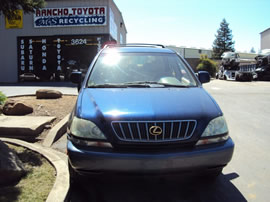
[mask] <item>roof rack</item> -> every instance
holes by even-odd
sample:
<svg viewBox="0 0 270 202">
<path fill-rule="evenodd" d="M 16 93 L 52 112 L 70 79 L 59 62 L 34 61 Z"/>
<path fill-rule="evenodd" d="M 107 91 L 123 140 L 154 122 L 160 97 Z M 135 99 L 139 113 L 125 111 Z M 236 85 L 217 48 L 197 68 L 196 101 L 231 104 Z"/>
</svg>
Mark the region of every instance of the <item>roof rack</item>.
<svg viewBox="0 0 270 202">
<path fill-rule="evenodd" d="M 138 43 L 130 43 L 126 44 L 107 44 L 103 47 L 105 48 L 116 47 L 145 47 L 149 46 L 152 47 L 156 47 L 165 48 L 165 46 L 161 44 L 154 44 Z"/>
</svg>

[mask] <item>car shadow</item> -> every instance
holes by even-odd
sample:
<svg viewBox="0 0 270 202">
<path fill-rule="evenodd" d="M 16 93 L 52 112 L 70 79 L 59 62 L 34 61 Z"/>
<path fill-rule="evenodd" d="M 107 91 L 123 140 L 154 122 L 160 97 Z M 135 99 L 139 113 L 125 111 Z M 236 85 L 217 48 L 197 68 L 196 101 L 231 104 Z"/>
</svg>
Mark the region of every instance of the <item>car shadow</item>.
<svg viewBox="0 0 270 202">
<path fill-rule="evenodd" d="M 233 201 L 243 202 L 247 201 L 238 189 L 233 184 L 231 180 L 239 176 L 235 173 L 230 173 L 232 174 L 220 175 L 213 183 L 203 178 L 174 176 L 160 177 L 123 177 L 125 176 L 117 177 L 103 177 L 98 180 L 92 181 L 89 179 L 88 183 L 81 184 L 75 187 L 70 190 L 70 197 L 68 201 L 85 201 L 108 202 L 139 202 L 148 202 L 152 201 L 159 202 L 200 201 L 204 202 L 220 201 L 218 202 Z"/>
</svg>

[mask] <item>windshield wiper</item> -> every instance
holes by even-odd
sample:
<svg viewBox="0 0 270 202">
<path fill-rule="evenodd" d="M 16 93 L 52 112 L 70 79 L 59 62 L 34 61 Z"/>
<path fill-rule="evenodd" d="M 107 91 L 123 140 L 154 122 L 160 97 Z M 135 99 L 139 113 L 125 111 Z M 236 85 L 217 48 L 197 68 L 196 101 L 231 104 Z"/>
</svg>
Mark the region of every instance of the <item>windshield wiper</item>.
<svg viewBox="0 0 270 202">
<path fill-rule="evenodd" d="M 192 86 L 182 85 L 174 84 L 164 83 L 153 81 L 138 81 L 136 82 L 131 82 L 125 83 L 123 84 L 130 85 L 149 85 L 151 88 L 152 83 L 154 85 L 159 85 L 163 87 L 172 87 L 187 88 Z"/>
<path fill-rule="evenodd" d="M 147 84 L 141 84 L 133 83 L 135 84 L 131 83 L 129 84 L 125 83 L 121 84 L 122 83 L 105 83 L 103 84 L 89 85 L 88 88 L 121 88 L 136 87 L 144 88 L 147 87 L 151 87 Z"/>
<path fill-rule="evenodd" d="M 171 84 L 158 82 L 152 81 L 138 81 L 136 82 L 118 83 L 107 83 L 101 84 L 89 85 L 88 88 L 127 88 L 131 87 L 136 88 L 142 88 L 159 87 L 170 87 L 185 88 L 192 87 L 190 86 L 185 85 Z"/>
<path fill-rule="evenodd" d="M 124 86 L 120 84 L 107 83 L 103 83 L 105 84 L 100 84 L 88 85 L 88 88 L 121 88 Z"/>
</svg>

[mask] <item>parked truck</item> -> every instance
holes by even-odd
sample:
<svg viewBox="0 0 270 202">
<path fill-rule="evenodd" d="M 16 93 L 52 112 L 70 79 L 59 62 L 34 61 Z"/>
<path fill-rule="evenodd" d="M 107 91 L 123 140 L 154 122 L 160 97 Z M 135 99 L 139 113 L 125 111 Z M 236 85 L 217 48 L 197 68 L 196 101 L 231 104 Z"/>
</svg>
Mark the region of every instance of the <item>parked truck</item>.
<svg viewBox="0 0 270 202">
<path fill-rule="evenodd" d="M 255 57 L 256 63 L 256 69 L 255 71 L 257 76 L 257 80 L 270 80 L 270 49 L 264 49 L 266 50 L 262 50 L 262 52 Z"/>
<path fill-rule="evenodd" d="M 255 74 L 256 64 L 254 64 L 255 60 L 250 60 L 240 59 L 239 54 L 234 52 L 224 52 L 221 56 L 222 60 L 220 65 L 218 73 L 216 74 L 216 78 L 219 79 L 229 80 L 244 81 L 252 81 L 256 76 Z"/>
</svg>

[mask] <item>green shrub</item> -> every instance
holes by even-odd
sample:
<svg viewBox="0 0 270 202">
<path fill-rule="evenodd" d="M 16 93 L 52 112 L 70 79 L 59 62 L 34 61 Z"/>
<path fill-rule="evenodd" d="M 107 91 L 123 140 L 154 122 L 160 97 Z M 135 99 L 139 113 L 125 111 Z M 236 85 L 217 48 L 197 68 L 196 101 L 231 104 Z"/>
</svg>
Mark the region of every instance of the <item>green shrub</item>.
<svg viewBox="0 0 270 202">
<path fill-rule="evenodd" d="M 4 104 L 5 100 L 7 99 L 5 95 L 0 91 L 0 105 Z"/>
<path fill-rule="evenodd" d="M 217 71 L 217 64 L 212 60 L 207 57 L 207 55 L 201 55 L 200 58 L 200 62 L 197 67 L 196 66 L 197 71 L 207 71 L 210 75 L 211 77 L 215 77 L 215 75 Z"/>
</svg>

